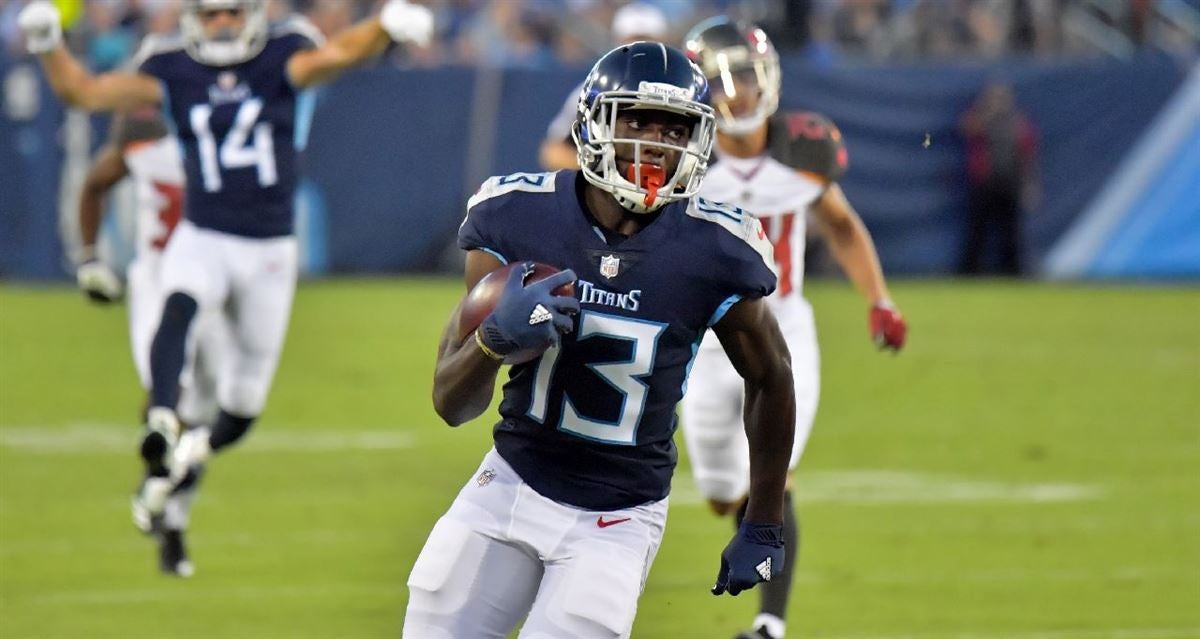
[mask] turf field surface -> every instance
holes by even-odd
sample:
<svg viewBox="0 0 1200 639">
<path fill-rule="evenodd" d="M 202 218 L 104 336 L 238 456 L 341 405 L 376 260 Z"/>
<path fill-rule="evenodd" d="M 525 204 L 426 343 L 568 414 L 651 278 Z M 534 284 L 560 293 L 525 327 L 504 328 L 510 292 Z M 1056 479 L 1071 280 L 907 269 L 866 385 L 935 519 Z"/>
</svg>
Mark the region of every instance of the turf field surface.
<svg viewBox="0 0 1200 639">
<path fill-rule="evenodd" d="M 876 353 L 866 337 L 866 309 L 845 284 L 830 282 L 811 286 L 822 346 L 822 403 L 797 482 L 803 541 L 789 636 L 835 639 L 1200 639 L 1200 312 L 1197 289 L 1063 286 L 929 281 L 896 284 L 894 294 L 910 322 L 910 344 L 899 357 Z M 441 322 L 462 291 L 457 281 L 399 279 L 314 281 L 300 286 L 287 345 L 267 412 L 242 448 L 214 462 L 194 512 L 191 546 L 198 574 L 186 582 L 157 575 L 153 547 L 128 522 L 128 496 L 138 478 L 136 418 L 142 399 L 129 358 L 123 310 L 88 307 L 74 289 L 0 286 L 0 638 L 397 637 L 406 597 L 404 581 L 426 534 L 489 446 L 489 417 L 453 431 L 439 423 L 430 406 L 430 379 Z M 634 637 L 729 637 L 752 618 L 756 593 L 718 600 L 707 593 L 732 524 L 709 516 L 682 466 L 676 480 L 666 537 L 640 605 Z"/>
</svg>

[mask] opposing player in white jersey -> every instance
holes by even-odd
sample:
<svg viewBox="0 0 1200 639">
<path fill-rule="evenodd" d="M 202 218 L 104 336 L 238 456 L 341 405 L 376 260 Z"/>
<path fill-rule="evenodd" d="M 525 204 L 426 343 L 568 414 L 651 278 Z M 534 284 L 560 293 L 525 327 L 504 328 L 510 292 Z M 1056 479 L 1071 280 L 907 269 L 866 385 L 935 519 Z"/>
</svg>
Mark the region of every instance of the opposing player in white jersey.
<svg viewBox="0 0 1200 639">
<path fill-rule="evenodd" d="M 297 155 L 309 126 L 300 107 L 303 90 L 333 79 L 346 70 L 384 51 L 391 41 L 425 43 L 432 34 L 432 14 L 427 8 L 397 0 L 385 2 L 379 16 L 344 30 L 326 43 L 313 25 L 297 15 L 274 25 L 267 23 L 266 0 L 185 0 L 179 35 L 148 37 L 137 57 L 137 71 L 92 75 L 63 47 L 59 12 L 50 2 L 34 0 L 17 17 L 29 51 L 37 55 L 54 91 L 69 104 L 89 110 L 109 110 L 140 105 L 161 105 L 183 152 L 185 175 L 185 215 L 165 251 L 161 279 L 167 296 L 150 352 L 151 397 L 141 449 L 147 472 L 137 502 L 152 515 L 162 514 L 168 496 L 190 467 L 242 438 L 263 409 L 283 345 L 298 269 L 298 248 L 293 232 L 293 198 L 297 182 Z M 211 308 L 228 313 L 236 344 L 218 386 L 219 414 L 212 429 L 192 429 L 181 438 L 176 412 L 188 336 L 197 317 Z"/>
<path fill-rule="evenodd" d="M 98 152 L 82 187 L 79 211 L 82 252 L 77 278 L 81 289 L 93 300 L 103 303 L 115 302 L 122 294 L 121 282 L 111 268 L 97 257 L 96 247 L 107 193 L 125 178 L 132 180 L 134 192 L 134 257 L 126 271 L 125 293 L 133 360 L 142 387 L 149 393 L 151 386 L 149 359 L 151 344 L 160 319 L 165 296 L 161 281 L 162 252 L 182 216 L 184 177 L 179 148 L 157 109 L 143 107 L 115 117 L 108 143 Z M 195 427 L 211 426 L 217 414 L 216 387 L 219 369 L 231 344 L 228 322 L 220 312 L 208 312 L 199 318 L 190 344 L 188 364 L 177 410 L 183 424 Z M 147 512 L 135 508 L 136 524 L 146 532 L 155 532 L 159 545 L 159 565 L 162 572 L 188 576 L 193 571 L 183 541 L 194 490 L 203 467 L 196 466 L 168 498 L 161 526 L 153 527 Z"/>
<path fill-rule="evenodd" d="M 777 114 L 781 70 L 774 49 L 763 30 L 718 17 L 698 24 L 686 37 L 687 52 L 710 80 L 718 131 L 716 159 L 702 186 L 704 197 L 732 203 L 758 216 L 773 243 L 779 286 L 767 300 L 791 351 L 797 411 L 794 443 L 789 468 L 795 468 L 810 432 L 818 401 L 819 363 L 812 309 L 802 295 L 806 219 L 810 215 L 818 224 L 842 268 L 871 305 L 869 319 L 871 334 L 881 348 L 901 349 L 907 326 L 890 298 L 871 237 L 837 183 L 848 163 L 839 131 L 824 117 L 811 113 Z M 717 515 L 733 514 L 740 522 L 749 485 L 749 456 L 742 428 L 743 385 L 715 338 L 708 334 L 699 348 L 683 404 L 684 433 L 696 483 Z M 785 616 L 795 559 L 784 572 L 763 586 L 760 612 L 750 630 L 737 636 L 743 639 L 778 639 L 785 634 Z M 788 491 L 784 527 L 787 547 L 798 548 L 798 527 Z"/>
</svg>

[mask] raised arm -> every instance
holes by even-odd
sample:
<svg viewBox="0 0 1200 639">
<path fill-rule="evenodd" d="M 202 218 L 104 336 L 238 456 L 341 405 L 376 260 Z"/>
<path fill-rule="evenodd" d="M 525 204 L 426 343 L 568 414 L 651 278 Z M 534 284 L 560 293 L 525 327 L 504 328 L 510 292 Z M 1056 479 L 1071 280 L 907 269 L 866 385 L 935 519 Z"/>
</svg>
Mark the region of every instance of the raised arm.
<svg viewBox="0 0 1200 639">
<path fill-rule="evenodd" d="M 287 73 L 293 85 L 299 88 L 306 88 L 332 80 L 345 71 L 383 52 L 391 40 L 399 42 L 411 42 L 421 45 L 427 44 L 432 33 L 433 21 L 432 13 L 424 6 L 411 4 L 402 0 L 390 0 L 384 7 L 379 17 L 367 20 L 345 30 L 318 47 L 294 53 L 287 62 Z"/>
<path fill-rule="evenodd" d="M 45 0 L 34 0 L 19 13 L 18 22 L 24 35 L 29 52 L 37 55 L 55 93 L 69 105 L 91 111 L 113 110 L 143 104 L 158 104 L 162 98 L 160 84 L 153 78 L 145 74 L 124 72 L 93 75 L 62 46 L 61 19 L 58 9 Z"/>
</svg>

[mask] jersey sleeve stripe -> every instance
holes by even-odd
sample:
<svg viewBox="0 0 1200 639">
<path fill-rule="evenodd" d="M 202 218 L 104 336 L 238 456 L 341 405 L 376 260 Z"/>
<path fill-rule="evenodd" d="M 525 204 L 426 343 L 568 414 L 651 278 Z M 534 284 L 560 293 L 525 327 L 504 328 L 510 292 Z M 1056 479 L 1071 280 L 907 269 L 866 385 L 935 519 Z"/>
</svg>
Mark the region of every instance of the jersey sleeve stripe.
<svg viewBox="0 0 1200 639">
<path fill-rule="evenodd" d="M 295 103 L 295 113 L 294 120 L 295 124 L 293 136 L 293 146 L 298 152 L 306 149 L 312 125 L 316 101 L 315 91 L 309 90 L 304 90 L 297 93 Z"/>
<path fill-rule="evenodd" d="M 708 321 L 707 326 L 713 326 L 720 321 L 733 305 L 742 300 L 743 296 L 735 294 L 729 297 L 722 302 L 714 312 Z"/>
<path fill-rule="evenodd" d="M 505 256 L 498 252 L 489 248 L 483 247 L 476 248 L 497 258 L 503 264 L 507 265 L 509 261 Z"/>
<path fill-rule="evenodd" d="M 468 201 L 467 207 L 469 211 L 479 204 L 493 198 L 515 191 L 549 193 L 555 191 L 555 174 L 551 172 L 545 173 L 518 173 L 506 176 L 494 176 L 485 181 L 478 190 Z"/>
</svg>

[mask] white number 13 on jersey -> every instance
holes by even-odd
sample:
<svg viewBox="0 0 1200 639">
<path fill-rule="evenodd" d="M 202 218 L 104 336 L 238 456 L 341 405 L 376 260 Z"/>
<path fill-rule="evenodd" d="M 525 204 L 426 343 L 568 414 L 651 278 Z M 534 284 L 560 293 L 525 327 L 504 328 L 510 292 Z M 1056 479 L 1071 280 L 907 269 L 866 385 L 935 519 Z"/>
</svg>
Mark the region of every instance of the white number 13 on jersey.
<svg viewBox="0 0 1200 639">
<path fill-rule="evenodd" d="M 216 192 L 222 188 L 221 168 L 232 169 L 256 167 L 259 186 L 267 187 L 274 185 L 278 180 L 275 161 L 271 123 L 267 122 L 256 123 L 263 106 L 261 98 L 251 98 L 244 101 L 237 111 L 233 125 L 218 148 L 210 126 L 212 107 L 206 104 L 200 104 L 192 107 L 189 114 L 191 127 L 198 140 L 199 156 L 205 191 Z M 254 137 L 250 141 L 251 131 Z"/>
<path fill-rule="evenodd" d="M 580 318 L 578 339 L 582 341 L 591 337 L 605 337 L 633 342 L 632 356 L 628 361 L 587 364 L 590 369 L 622 395 L 621 411 L 616 422 L 594 419 L 580 414 L 564 392 L 559 429 L 583 438 L 615 444 L 631 445 L 636 443 L 636 429 L 645 407 L 648 387 L 640 378 L 652 372 L 657 348 L 657 340 L 666 327 L 665 324 L 633 320 L 617 316 L 585 311 Z M 544 422 L 547 407 L 548 389 L 560 352 L 559 348 L 551 348 L 544 353 L 536 371 L 529 415 L 540 422 Z"/>
</svg>

